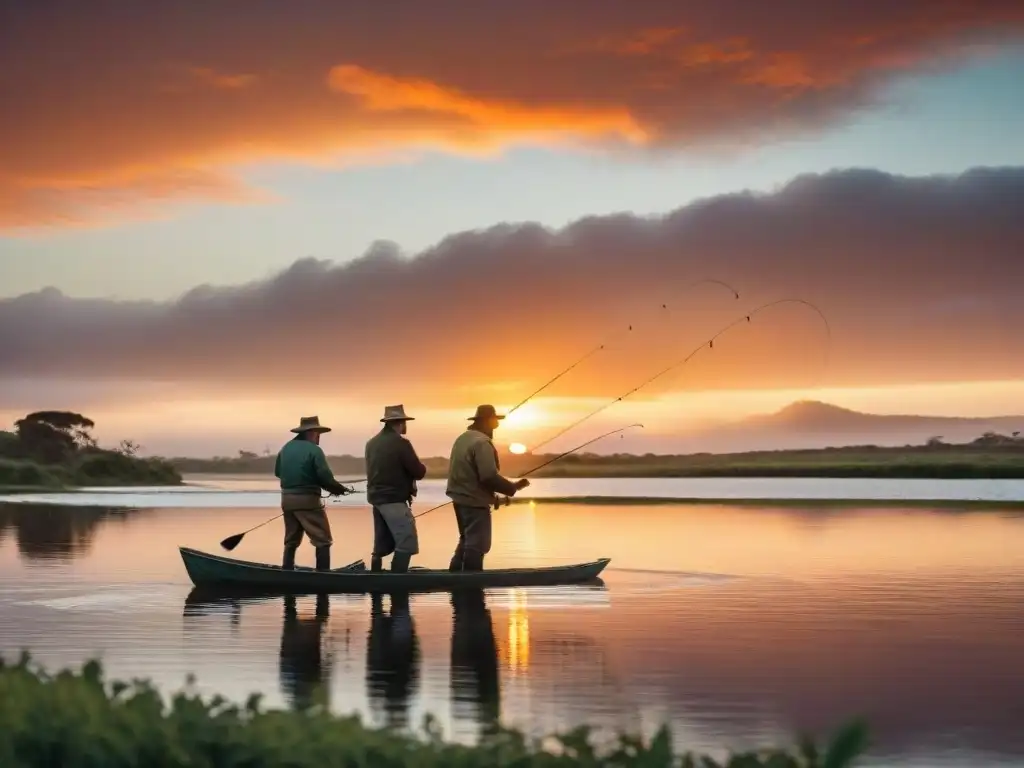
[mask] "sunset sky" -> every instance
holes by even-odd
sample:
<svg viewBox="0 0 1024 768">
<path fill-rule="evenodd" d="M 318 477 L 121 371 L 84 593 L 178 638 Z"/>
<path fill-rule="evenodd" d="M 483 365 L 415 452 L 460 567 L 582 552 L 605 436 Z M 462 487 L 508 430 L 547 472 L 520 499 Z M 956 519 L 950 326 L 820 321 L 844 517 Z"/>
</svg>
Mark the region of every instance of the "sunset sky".
<svg viewBox="0 0 1024 768">
<path fill-rule="evenodd" d="M 510 407 L 591 348 L 607 346 L 509 421 L 499 440 L 535 443 L 684 358 L 719 330 L 762 304 L 785 297 L 811 301 L 829 320 L 796 302 L 760 311 L 668 374 L 565 437 L 565 447 L 640 418 L 648 429 L 628 439 L 629 450 L 646 451 L 650 439 L 812 398 L 877 413 L 992 415 L 1024 412 L 1024 5 L 1018 0 L 905 0 L 900 3 L 607 0 L 520 3 L 219 0 L 0 2 L 0 429 L 30 410 L 67 407 L 95 418 L 101 442 L 133 437 L 151 453 L 206 455 L 277 447 L 300 416 L 315 413 L 336 429 L 323 443 L 330 453 L 359 452 L 387 404 L 401 402 L 419 418 L 410 433 L 422 454 L 444 453 L 478 402 Z"/>
</svg>

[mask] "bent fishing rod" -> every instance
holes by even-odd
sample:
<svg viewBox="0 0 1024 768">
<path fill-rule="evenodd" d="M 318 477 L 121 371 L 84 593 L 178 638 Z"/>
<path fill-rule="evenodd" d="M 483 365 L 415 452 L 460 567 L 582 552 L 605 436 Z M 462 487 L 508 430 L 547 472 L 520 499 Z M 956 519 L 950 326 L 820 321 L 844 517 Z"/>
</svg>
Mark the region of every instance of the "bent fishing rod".
<svg viewBox="0 0 1024 768">
<path fill-rule="evenodd" d="M 591 357 L 605 349 L 613 340 L 609 339 L 589 351 L 510 409 L 505 414 L 509 415 L 525 405 L 531 400 Z M 683 290 L 687 290 L 702 284 L 716 284 L 722 286 L 731 292 L 738 301 L 740 297 L 739 292 L 725 281 L 709 278 L 695 281 L 687 285 Z M 660 308 L 667 311 L 669 308 L 667 303 L 662 303 Z M 630 324 L 625 331 L 631 332 L 634 325 Z M 616 332 L 614 340 L 617 340 L 618 334 Z"/>
<path fill-rule="evenodd" d="M 639 423 L 635 423 L 624 427 L 607 432 L 543 462 L 524 473 L 519 477 L 526 477 L 553 463 L 590 445 L 598 441 L 633 428 L 643 428 L 643 424 Z M 414 515 L 415 519 L 453 503 L 450 499 L 449 501 Z M 507 505 L 511 500 L 506 496 L 504 502 Z"/>
<path fill-rule="evenodd" d="M 601 406 L 589 414 L 572 423 L 551 437 L 530 449 L 535 451 L 607 409 L 653 383 L 665 375 L 689 362 L 695 355 L 704 349 L 713 349 L 714 342 L 721 336 L 733 328 L 744 323 L 751 323 L 754 315 L 772 307 L 788 303 L 796 303 L 804 305 L 815 311 L 821 318 L 825 326 L 828 346 L 831 346 L 831 329 L 827 319 L 824 314 L 817 306 L 810 302 L 802 299 L 780 299 L 758 306 L 753 310 L 726 325 L 691 351 L 685 358 L 674 363 L 612 401 Z"/>
</svg>

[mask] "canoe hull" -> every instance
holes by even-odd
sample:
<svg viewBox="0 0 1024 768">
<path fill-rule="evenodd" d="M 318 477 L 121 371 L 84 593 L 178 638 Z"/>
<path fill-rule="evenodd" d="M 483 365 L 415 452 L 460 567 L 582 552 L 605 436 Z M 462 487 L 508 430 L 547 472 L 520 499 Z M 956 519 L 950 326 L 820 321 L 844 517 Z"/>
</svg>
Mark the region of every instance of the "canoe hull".
<svg viewBox="0 0 1024 768">
<path fill-rule="evenodd" d="M 362 561 L 326 573 L 303 567 L 285 571 L 278 566 L 231 559 L 183 547 L 178 547 L 191 581 L 197 586 L 260 591 L 307 593 L 369 593 L 450 591 L 465 588 L 485 588 L 551 586 L 593 582 L 611 560 L 604 558 L 588 563 L 537 568 L 488 570 L 476 572 L 451 572 L 447 570 L 414 569 L 407 573 L 375 572 L 366 571 Z"/>
</svg>

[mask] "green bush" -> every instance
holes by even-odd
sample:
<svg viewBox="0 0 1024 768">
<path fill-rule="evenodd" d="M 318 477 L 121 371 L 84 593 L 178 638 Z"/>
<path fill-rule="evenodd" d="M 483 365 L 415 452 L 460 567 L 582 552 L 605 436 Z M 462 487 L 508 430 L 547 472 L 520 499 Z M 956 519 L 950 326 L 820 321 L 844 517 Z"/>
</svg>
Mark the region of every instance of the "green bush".
<svg viewBox="0 0 1024 768">
<path fill-rule="evenodd" d="M 22 447 L 17 435 L 11 432 L 0 430 L 0 458 L 7 458 L 12 459 L 19 458 Z"/>
<path fill-rule="evenodd" d="M 182 482 L 181 476 L 171 464 L 160 459 L 146 459 L 127 456 L 117 452 L 94 449 L 84 454 L 69 466 L 55 465 L 43 465 L 27 460 L 12 460 L 0 458 L 0 488 L 61 488 L 83 485 L 104 486 L 177 485 Z"/>
<path fill-rule="evenodd" d="M 648 742 L 623 736 L 615 747 L 598 754 L 585 728 L 554 740 L 552 751 L 544 751 L 538 742 L 528 742 L 519 732 L 503 730 L 490 734 L 477 746 L 446 744 L 429 722 L 425 738 L 365 728 L 356 717 L 338 717 L 317 708 L 301 711 L 263 711 L 256 696 L 243 707 L 231 706 L 218 697 L 208 701 L 185 691 L 174 696 L 169 708 L 154 687 L 145 682 L 106 684 L 99 662 L 88 662 L 79 673 L 66 670 L 54 676 L 36 668 L 25 655 L 16 665 L 0 663 L 0 766 L 7 768 L 187 768 L 341 768 L 501 768 L 716 768 L 841 768 L 852 765 L 865 747 L 865 729 L 857 723 L 841 730 L 822 754 L 806 739 L 795 750 L 767 750 L 733 756 L 723 763 L 702 756 L 674 754 L 666 728 Z"/>
<path fill-rule="evenodd" d="M 77 483 L 83 485 L 172 485 L 181 483 L 181 477 L 177 470 L 167 462 L 159 459 L 146 459 L 126 455 L 116 451 L 94 450 L 82 455 L 74 467 L 74 476 Z"/>
<path fill-rule="evenodd" d="M 70 479 L 67 472 L 61 467 L 43 466 L 30 461 L 0 459 L 0 487 L 15 488 L 57 488 L 67 484 Z"/>
</svg>

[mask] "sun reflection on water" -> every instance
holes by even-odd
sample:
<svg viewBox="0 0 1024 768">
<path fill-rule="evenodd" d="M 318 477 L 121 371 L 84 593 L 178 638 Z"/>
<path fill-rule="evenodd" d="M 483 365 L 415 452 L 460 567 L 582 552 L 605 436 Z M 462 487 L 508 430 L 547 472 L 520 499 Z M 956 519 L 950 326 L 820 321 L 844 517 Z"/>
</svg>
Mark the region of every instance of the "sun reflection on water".
<svg viewBox="0 0 1024 768">
<path fill-rule="evenodd" d="M 523 589 L 513 589 L 511 596 L 511 604 L 508 616 L 508 627 L 505 665 L 514 674 L 526 672 L 529 668 L 530 660 L 530 637 L 529 620 L 527 604 L 527 592 Z"/>
</svg>

